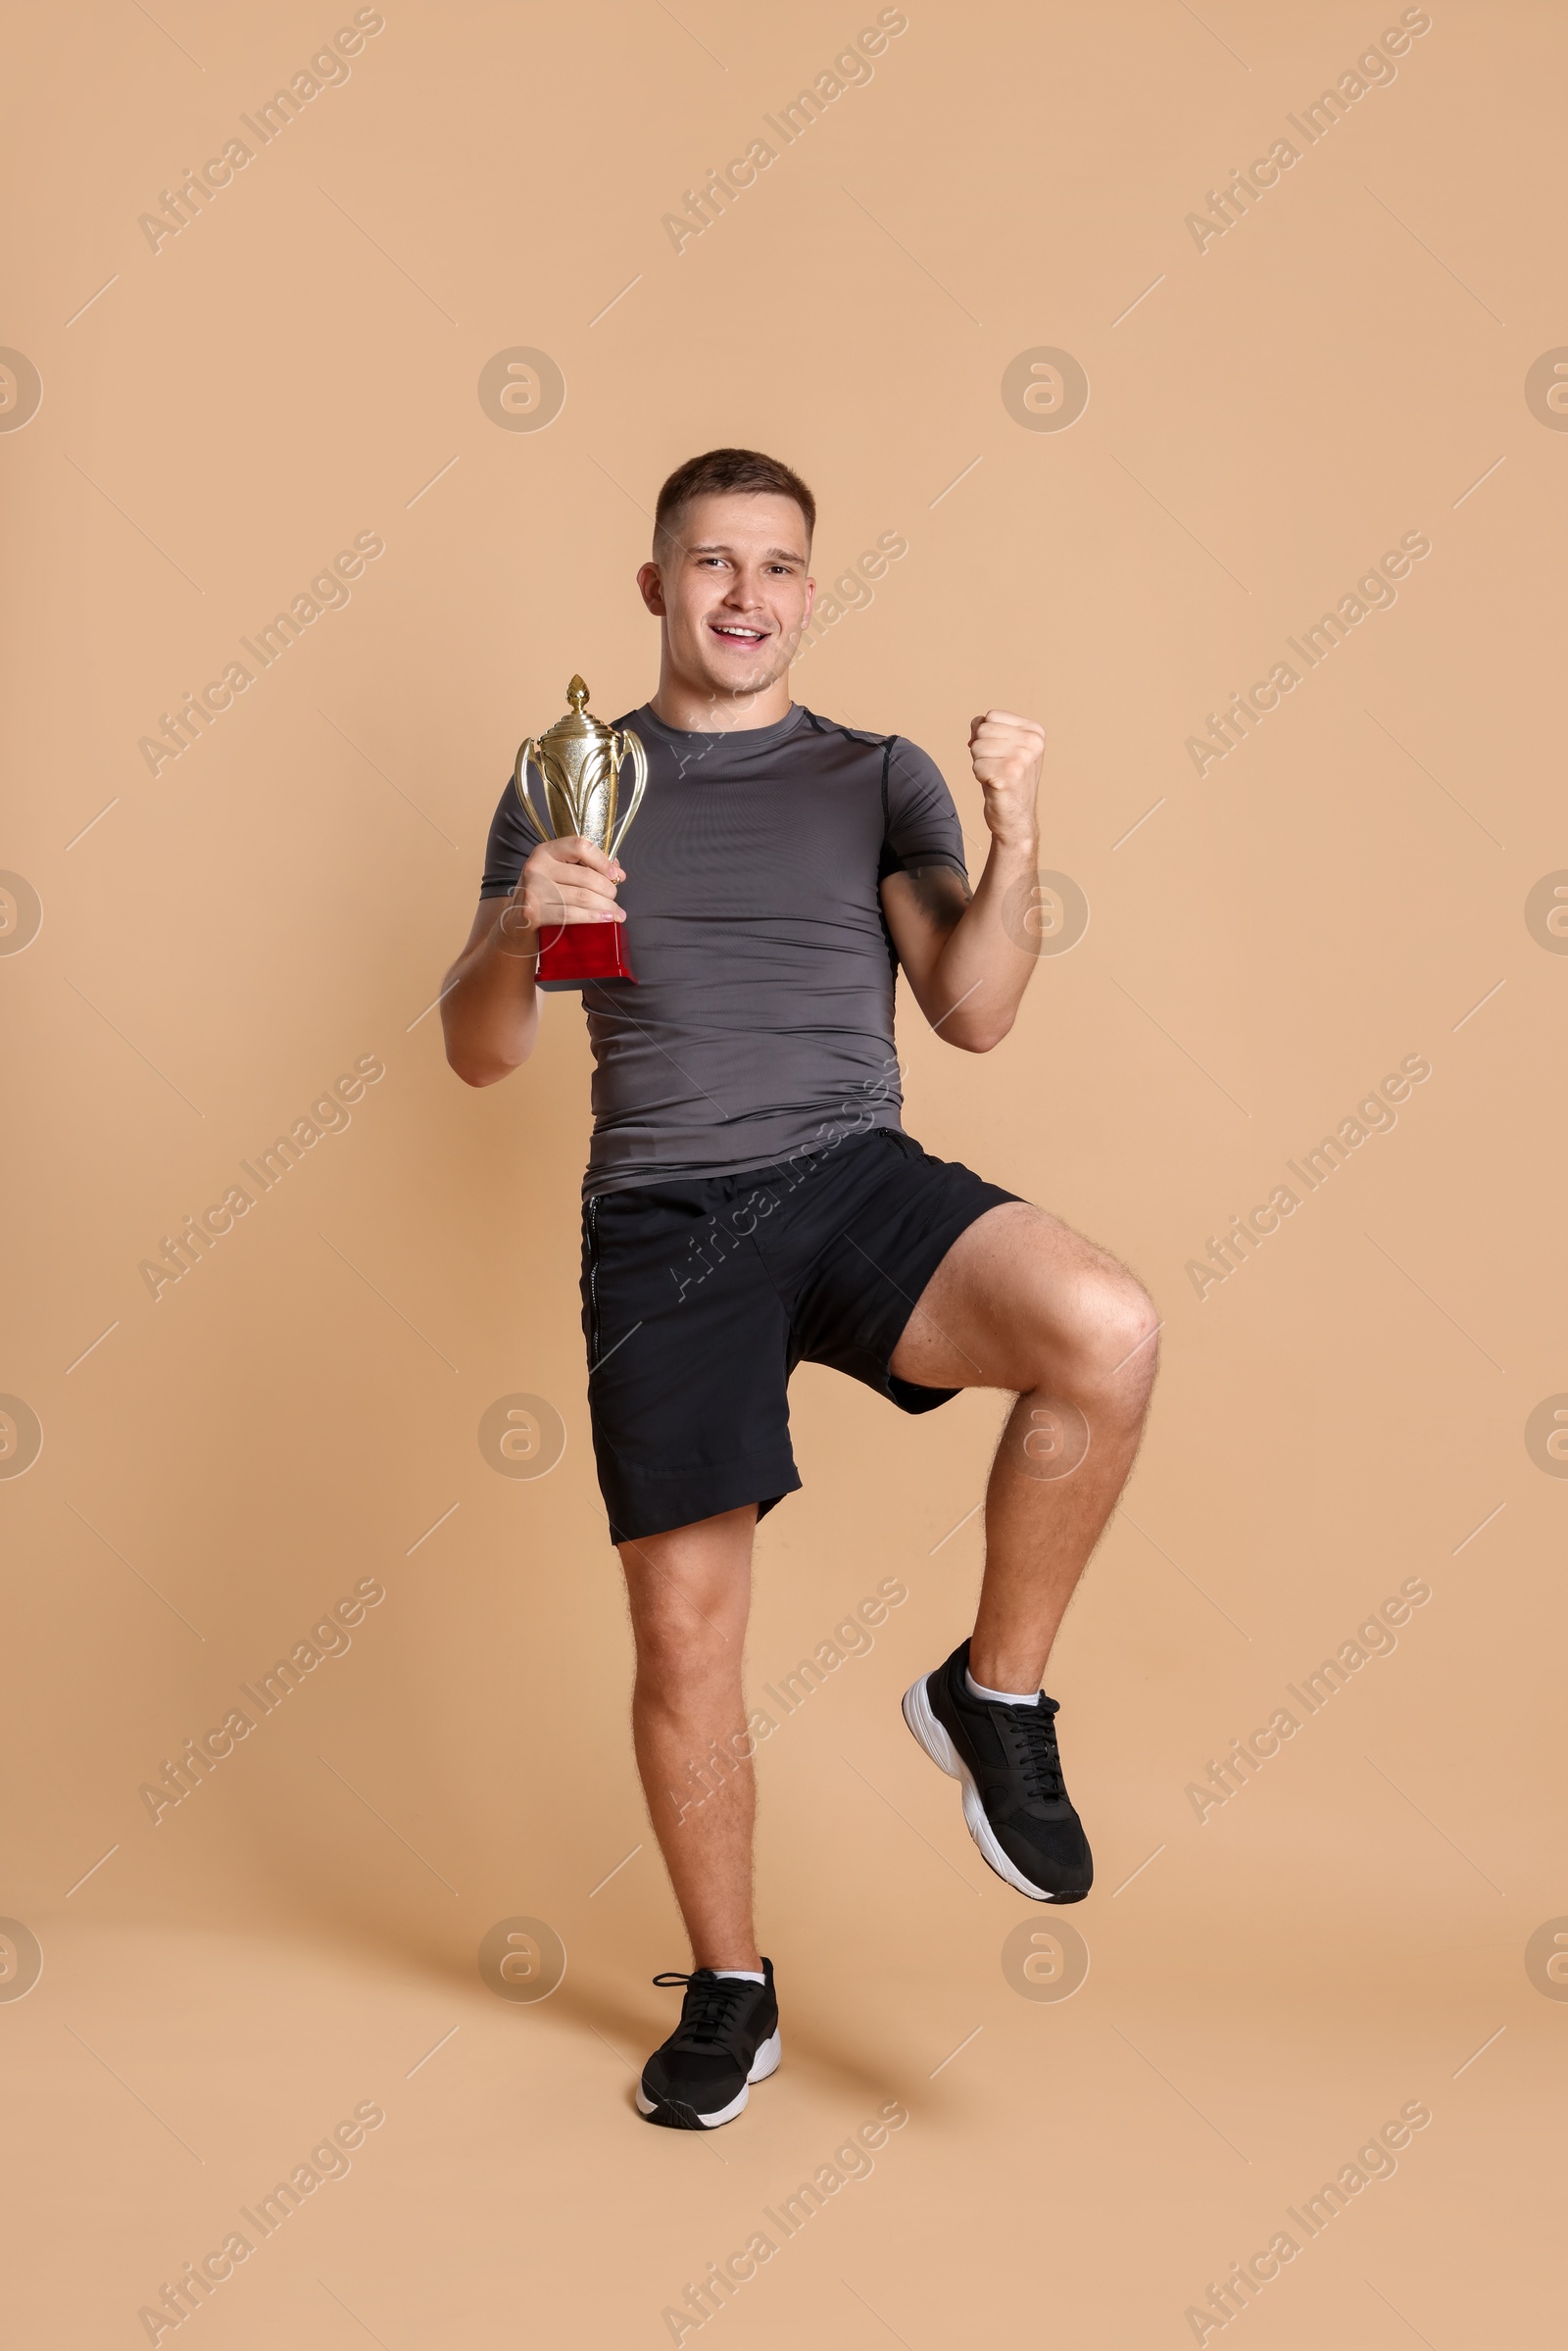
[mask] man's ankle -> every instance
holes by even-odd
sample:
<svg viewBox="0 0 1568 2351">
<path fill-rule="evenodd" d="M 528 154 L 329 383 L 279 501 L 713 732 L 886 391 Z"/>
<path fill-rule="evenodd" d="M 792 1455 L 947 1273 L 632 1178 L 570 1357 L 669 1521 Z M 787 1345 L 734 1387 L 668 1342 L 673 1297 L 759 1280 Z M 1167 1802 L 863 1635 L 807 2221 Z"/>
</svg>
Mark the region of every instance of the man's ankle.
<svg viewBox="0 0 1568 2351">
<path fill-rule="evenodd" d="M 992 1690 L 1017 1693 L 1038 1690 L 1043 1679 L 1043 1669 L 1034 1671 L 1034 1660 L 1026 1655 L 1002 1652 L 983 1653 L 977 1662 L 972 1643 L 966 1671 L 973 1682 Z"/>
</svg>

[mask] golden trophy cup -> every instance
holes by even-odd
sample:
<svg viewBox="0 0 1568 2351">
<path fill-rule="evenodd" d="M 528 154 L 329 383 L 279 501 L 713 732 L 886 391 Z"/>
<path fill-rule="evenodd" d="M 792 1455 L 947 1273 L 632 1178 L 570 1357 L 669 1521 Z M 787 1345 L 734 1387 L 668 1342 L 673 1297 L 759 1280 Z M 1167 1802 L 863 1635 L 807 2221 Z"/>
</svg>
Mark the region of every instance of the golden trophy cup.
<svg viewBox="0 0 1568 2351">
<path fill-rule="evenodd" d="M 616 732 L 587 710 L 588 688 L 580 675 L 572 676 L 567 691 L 569 711 L 539 737 L 526 739 L 519 748 L 514 770 L 514 787 L 533 826 L 542 839 L 581 837 L 614 859 L 641 802 L 648 779 L 648 759 L 642 741 L 629 728 Z M 585 981 L 636 979 L 625 957 L 625 924 L 608 921 L 542 926 L 537 979 L 541 985 L 567 986 Z M 530 759 L 539 771 L 548 822 L 542 822 L 529 795 L 527 770 Z M 634 785 L 627 806 L 619 810 L 620 769 L 629 758 Z"/>
</svg>

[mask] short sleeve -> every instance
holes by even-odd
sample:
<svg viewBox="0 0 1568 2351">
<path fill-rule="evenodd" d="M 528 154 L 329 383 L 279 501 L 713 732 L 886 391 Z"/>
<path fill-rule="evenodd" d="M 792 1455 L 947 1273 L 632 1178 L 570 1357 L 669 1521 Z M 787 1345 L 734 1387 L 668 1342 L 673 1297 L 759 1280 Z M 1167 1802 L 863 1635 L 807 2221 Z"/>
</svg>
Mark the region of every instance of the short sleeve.
<svg viewBox="0 0 1568 2351">
<path fill-rule="evenodd" d="M 514 782 L 508 780 L 490 824 L 480 894 L 481 900 L 511 895 L 525 861 L 540 839 L 519 801 Z"/>
<path fill-rule="evenodd" d="M 954 801 L 941 771 L 928 754 L 904 738 L 894 737 L 886 748 L 884 773 L 884 836 L 878 878 L 925 865 L 946 865 L 967 878 L 962 832 Z"/>
</svg>

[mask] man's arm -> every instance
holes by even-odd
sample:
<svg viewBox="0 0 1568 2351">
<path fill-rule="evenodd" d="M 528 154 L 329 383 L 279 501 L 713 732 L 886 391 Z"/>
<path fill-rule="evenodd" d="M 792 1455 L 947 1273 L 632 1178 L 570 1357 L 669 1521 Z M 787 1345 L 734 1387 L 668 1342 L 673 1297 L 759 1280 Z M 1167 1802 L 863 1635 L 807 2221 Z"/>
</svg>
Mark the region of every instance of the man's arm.
<svg viewBox="0 0 1568 2351">
<path fill-rule="evenodd" d="M 1003 710 L 991 710 L 971 723 L 970 750 L 992 842 L 984 870 L 972 895 L 964 879 L 950 867 L 931 865 L 889 875 L 881 885 L 882 906 L 896 951 L 917 1004 L 937 1034 L 964 1051 L 988 1052 L 1008 1033 L 1035 964 L 1035 948 L 1015 919 L 1010 934 L 1003 912 L 1018 883 L 1033 881 L 1039 863 L 1036 802 L 1045 746 L 1045 732 L 1037 723 Z"/>
<path fill-rule="evenodd" d="M 465 1082 L 477 1088 L 498 1082 L 530 1056 L 537 1037 L 539 1012 L 536 973 L 541 928 L 548 932 L 564 924 L 625 919 L 614 895 L 624 870 L 587 840 L 566 838 L 541 843 L 530 855 L 510 897 L 481 899 L 467 942 L 442 983 L 441 1008 L 448 1063 Z"/>
</svg>

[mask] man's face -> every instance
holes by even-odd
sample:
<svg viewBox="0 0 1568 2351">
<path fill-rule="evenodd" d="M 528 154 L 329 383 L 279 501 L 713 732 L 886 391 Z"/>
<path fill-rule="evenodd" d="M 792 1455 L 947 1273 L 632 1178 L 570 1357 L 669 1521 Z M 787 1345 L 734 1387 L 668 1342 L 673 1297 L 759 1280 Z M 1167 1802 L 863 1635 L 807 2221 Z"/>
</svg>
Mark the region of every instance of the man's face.
<svg viewBox="0 0 1568 2351">
<path fill-rule="evenodd" d="M 792 499 L 769 493 L 714 493 L 693 500 L 675 519 L 675 543 L 665 545 L 662 562 L 644 564 L 637 577 L 648 610 L 664 620 L 670 664 L 682 681 L 726 698 L 758 693 L 771 686 L 788 668 L 811 608 L 815 583 L 808 575 L 809 549 L 803 513 Z"/>
</svg>

